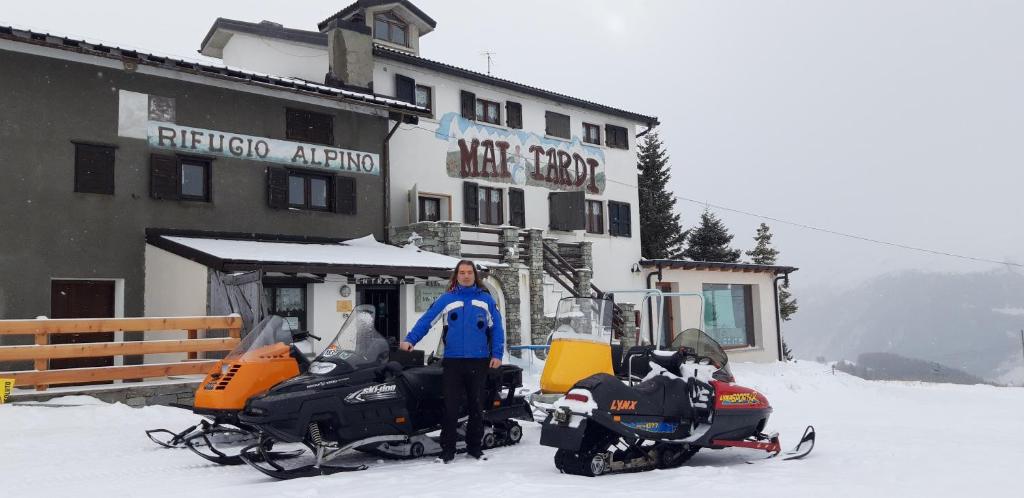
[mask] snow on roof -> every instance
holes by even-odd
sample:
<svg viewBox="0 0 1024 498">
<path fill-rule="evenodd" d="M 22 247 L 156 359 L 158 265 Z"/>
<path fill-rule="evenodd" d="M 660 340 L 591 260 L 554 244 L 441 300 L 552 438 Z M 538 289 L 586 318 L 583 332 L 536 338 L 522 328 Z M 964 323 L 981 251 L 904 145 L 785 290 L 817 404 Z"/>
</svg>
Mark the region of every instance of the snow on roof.
<svg viewBox="0 0 1024 498">
<path fill-rule="evenodd" d="M 255 262 L 274 264 L 280 263 L 326 265 L 453 269 L 460 259 L 420 249 L 412 245 L 399 247 L 379 242 L 372 235 L 337 243 L 306 243 L 252 240 L 240 240 L 162 235 L 162 239 L 178 244 L 223 260 Z"/>
</svg>

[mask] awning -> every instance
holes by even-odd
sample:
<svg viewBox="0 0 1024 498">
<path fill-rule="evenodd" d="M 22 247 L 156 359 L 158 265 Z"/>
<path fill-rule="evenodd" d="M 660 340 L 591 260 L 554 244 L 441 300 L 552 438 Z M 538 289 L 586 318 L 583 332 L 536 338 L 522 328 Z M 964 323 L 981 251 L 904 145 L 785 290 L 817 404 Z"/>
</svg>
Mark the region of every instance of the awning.
<svg viewBox="0 0 1024 498">
<path fill-rule="evenodd" d="M 267 272 L 325 274 L 410 277 L 447 277 L 460 259 L 419 249 L 414 246 L 397 247 L 376 241 L 372 235 L 345 241 L 313 242 L 222 237 L 208 237 L 147 233 L 147 242 L 156 247 L 224 272 L 234 272 L 261 269 Z"/>
</svg>

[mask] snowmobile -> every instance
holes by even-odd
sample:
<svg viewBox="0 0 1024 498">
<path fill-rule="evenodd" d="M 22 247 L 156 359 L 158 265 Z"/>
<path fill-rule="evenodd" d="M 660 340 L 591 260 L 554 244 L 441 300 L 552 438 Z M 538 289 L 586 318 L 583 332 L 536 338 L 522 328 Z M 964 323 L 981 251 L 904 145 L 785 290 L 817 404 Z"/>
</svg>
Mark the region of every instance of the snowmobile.
<svg viewBox="0 0 1024 498">
<path fill-rule="evenodd" d="M 374 328 L 374 307 L 366 305 L 357 306 L 332 342 L 312 363 L 307 373 L 279 384 L 266 393 L 249 399 L 239 421 L 262 431 L 260 441 L 242 450 L 241 458 L 264 474 L 281 480 L 365 469 L 366 465 L 342 465 L 328 462 L 352 450 L 397 458 L 413 458 L 440 453 L 439 441 L 428 434 L 440 428 L 443 407 L 442 392 L 442 369 L 435 360 L 424 367 L 422 352 L 411 361 L 402 357 L 413 353 L 389 350 L 388 343 Z M 517 366 L 503 365 L 497 369 L 490 369 L 485 392 L 483 448 L 517 444 L 522 436 L 522 427 L 513 419 L 534 420 L 529 405 L 515 393 L 522 383 L 522 370 Z M 281 459 L 269 450 L 275 445 L 289 444 L 310 449 L 305 465 L 300 465 L 302 459 Z"/>
<path fill-rule="evenodd" d="M 561 299 L 557 305 L 554 326 L 548 338 L 548 353 L 540 381 L 540 390 L 530 395 L 530 403 L 542 418 L 551 411 L 553 403 L 559 399 L 578 381 L 598 373 L 604 373 L 624 378 L 642 378 L 646 371 L 646 366 L 643 362 L 633 363 L 640 358 L 633 356 L 623 356 L 623 346 L 616 338 L 613 330 L 614 296 L 639 294 L 641 303 L 638 309 L 650 308 L 653 314 L 642 327 L 637 330 L 636 342 L 646 344 L 648 349 L 657 350 L 662 349 L 662 340 L 666 335 L 663 317 L 666 298 L 697 297 L 701 303 L 698 316 L 703 316 L 703 297 L 698 294 L 679 292 L 664 292 L 657 289 L 630 289 L 610 291 L 599 297 L 571 297 Z"/>
<path fill-rule="evenodd" d="M 321 339 L 307 332 L 293 332 L 286 321 L 278 316 L 269 316 L 256 324 L 241 342 L 223 359 L 217 362 L 197 388 L 193 406 L 172 405 L 181 408 L 188 409 L 205 418 L 198 423 L 176 433 L 166 429 L 155 429 L 146 431 L 147 436 L 157 444 L 170 448 L 187 447 L 204 458 L 222 465 L 238 465 L 244 463 L 235 452 L 257 440 L 258 436 L 251 427 L 238 420 L 238 414 L 251 396 L 264 391 L 284 380 L 294 377 L 307 370 L 312 356 L 313 346 L 309 338 Z"/>
<path fill-rule="evenodd" d="M 631 349 L 627 355 L 648 365 L 644 381 L 634 384 L 611 375 L 599 373 L 577 382 L 555 406 L 542 425 L 541 445 L 557 448 L 554 458 L 555 467 L 564 473 L 595 477 L 610 472 L 639 471 L 680 466 L 703 448 L 741 447 L 764 451 L 783 460 L 803 458 L 814 448 L 815 430 L 809 425 L 794 450 L 782 452 L 778 434 L 764 432 L 772 408 L 764 395 L 752 389 L 736 385 L 728 368 L 728 356 L 716 341 L 698 329 L 688 329 L 677 336 L 672 345 L 673 351 L 661 351 L 642 346 Z"/>
</svg>

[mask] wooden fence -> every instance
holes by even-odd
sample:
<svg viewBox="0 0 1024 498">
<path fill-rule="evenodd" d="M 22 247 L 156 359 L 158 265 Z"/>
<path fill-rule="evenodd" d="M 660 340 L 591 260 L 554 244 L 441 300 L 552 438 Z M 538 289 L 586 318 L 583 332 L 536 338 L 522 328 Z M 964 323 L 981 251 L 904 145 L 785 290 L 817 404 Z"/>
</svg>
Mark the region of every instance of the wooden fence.
<svg viewBox="0 0 1024 498">
<path fill-rule="evenodd" d="M 198 352 L 229 351 L 239 343 L 242 321 L 239 315 L 217 316 L 145 318 L 0 320 L 0 335 L 35 335 L 35 345 L 0 346 L 0 361 L 34 360 L 34 370 L 0 372 L 0 378 L 15 378 L 15 386 L 35 385 L 38 391 L 46 390 L 47 385 L 173 376 L 177 375 L 206 374 L 218 360 L 195 360 Z M 99 357 L 156 354 L 161 353 L 188 353 L 188 360 L 172 363 L 58 369 L 48 370 L 48 359 Z M 176 330 L 186 333 L 186 339 L 64 344 L 50 344 L 50 334 L 85 334 L 119 332 L 172 331 Z M 230 337 L 198 339 L 198 330 L 227 329 Z"/>
</svg>

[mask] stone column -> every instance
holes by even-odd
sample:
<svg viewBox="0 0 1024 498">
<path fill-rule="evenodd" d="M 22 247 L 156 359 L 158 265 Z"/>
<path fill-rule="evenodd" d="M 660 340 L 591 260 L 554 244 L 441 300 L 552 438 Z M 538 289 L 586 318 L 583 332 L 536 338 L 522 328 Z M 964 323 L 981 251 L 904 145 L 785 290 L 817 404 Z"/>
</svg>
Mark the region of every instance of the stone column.
<svg viewBox="0 0 1024 498">
<path fill-rule="evenodd" d="M 508 265 L 513 268 L 518 269 L 520 262 L 519 229 L 515 227 L 503 226 L 499 235 L 500 251 L 500 261 Z"/>
<path fill-rule="evenodd" d="M 586 297 L 591 296 L 592 292 L 591 287 L 591 280 L 593 271 L 589 268 L 577 268 L 573 270 L 577 280 L 576 288 L 574 290 L 577 295 L 581 297 Z"/>
<path fill-rule="evenodd" d="M 436 252 L 457 258 L 461 258 L 462 251 L 461 244 L 461 223 L 452 221 L 442 221 L 437 222 L 438 228 L 439 248 Z"/>
<path fill-rule="evenodd" d="M 594 244 L 590 241 L 584 241 L 577 243 L 579 244 L 581 261 L 584 266 L 592 270 L 594 269 L 593 261 L 592 244 Z"/>
<path fill-rule="evenodd" d="M 633 303 L 617 303 L 617 305 L 622 311 L 622 317 L 624 321 L 622 328 L 622 337 L 619 339 L 624 351 L 635 344 L 635 338 L 637 330 L 634 314 L 635 306 Z"/>
<path fill-rule="evenodd" d="M 543 260 L 544 253 L 543 248 L 543 230 L 537 229 L 527 229 L 528 250 L 527 257 L 527 264 L 529 272 L 529 285 L 531 329 L 531 344 L 541 344 L 545 340 L 550 328 L 544 315 L 543 288 L 544 277 Z"/>
</svg>

